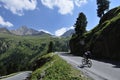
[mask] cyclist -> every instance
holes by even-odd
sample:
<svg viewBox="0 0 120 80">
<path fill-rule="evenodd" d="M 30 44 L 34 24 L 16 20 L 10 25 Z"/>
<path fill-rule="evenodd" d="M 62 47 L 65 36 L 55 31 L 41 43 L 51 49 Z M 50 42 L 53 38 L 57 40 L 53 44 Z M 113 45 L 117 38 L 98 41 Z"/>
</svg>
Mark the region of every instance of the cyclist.
<svg viewBox="0 0 120 80">
<path fill-rule="evenodd" d="M 82 64 L 83 66 L 86 65 L 90 68 L 92 65 L 91 59 L 90 61 L 89 58 L 91 58 L 91 52 L 89 50 L 87 51 L 83 54 Z"/>
<path fill-rule="evenodd" d="M 83 56 L 87 61 L 91 56 L 91 52 L 89 50 L 87 51 L 83 54 Z"/>
</svg>

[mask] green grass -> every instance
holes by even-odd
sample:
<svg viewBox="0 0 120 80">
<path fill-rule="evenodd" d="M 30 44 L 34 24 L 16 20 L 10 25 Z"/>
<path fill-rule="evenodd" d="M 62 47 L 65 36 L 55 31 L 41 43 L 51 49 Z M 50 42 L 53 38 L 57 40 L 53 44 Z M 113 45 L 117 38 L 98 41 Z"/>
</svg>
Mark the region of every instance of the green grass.
<svg viewBox="0 0 120 80">
<path fill-rule="evenodd" d="M 94 37 L 98 38 L 104 31 L 105 30 L 109 27 L 111 27 L 111 25 L 112 25 L 118 21 L 119 21 L 120 17 L 120 12 L 119 14 L 120 8 L 120 7 L 118 7 L 114 9 L 109 12 L 110 14 L 111 12 L 114 16 L 115 17 L 112 17 L 109 19 L 102 22 L 95 27 L 91 30 L 85 33 L 84 35 L 86 38 L 91 37 L 92 42 L 94 40 L 92 39 L 93 37 L 96 38 Z M 116 10 L 116 11 L 115 12 L 115 10 Z M 114 13 L 113 14 L 113 12 L 114 12 Z M 116 14 L 117 15 L 115 15 L 115 14 Z M 103 16 L 103 18 L 104 18 L 104 17 Z M 113 27 L 114 27 L 114 26 L 113 25 Z"/>
<path fill-rule="evenodd" d="M 41 80 L 85 80 L 89 79 L 84 76 L 83 75 L 82 73 L 74 68 L 65 61 L 58 56 L 59 55 L 54 55 L 54 53 L 50 53 L 52 54 L 48 54 L 42 57 L 48 58 L 46 57 L 51 57 L 52 59 L 44 64 L 44 65 L 37 69 L 32 73 L 31 80 L 36 80 L 40 79 L 40 76 L 43 75 L 44 75 L 43 79 Z"/>
</svg>

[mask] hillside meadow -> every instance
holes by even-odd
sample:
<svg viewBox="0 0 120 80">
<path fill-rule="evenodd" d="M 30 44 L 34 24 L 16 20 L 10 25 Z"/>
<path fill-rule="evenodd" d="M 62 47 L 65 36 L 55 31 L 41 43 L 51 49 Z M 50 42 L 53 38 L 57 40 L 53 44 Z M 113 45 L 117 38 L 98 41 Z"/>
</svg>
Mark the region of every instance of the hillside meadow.
<svg viewBox="0 0 120 80">
<path fill-rule="evenodd" d="M 60 38 L 48 36 L 19 36 L 8 34 L 0 33 L 0 75 L 5 75 L 15 72 L 27 70 L 33 70 L 33 67 L 32 67 L 35 60 L 39 57 L 45 54 L 47 54 L 48 46 L 51 41 L 53 42 L 53 46 L 52 50 L 53 52 L 56 51 L 68 51 L 68 43 L 67 45 L 69 38 Z"/>
</svg>

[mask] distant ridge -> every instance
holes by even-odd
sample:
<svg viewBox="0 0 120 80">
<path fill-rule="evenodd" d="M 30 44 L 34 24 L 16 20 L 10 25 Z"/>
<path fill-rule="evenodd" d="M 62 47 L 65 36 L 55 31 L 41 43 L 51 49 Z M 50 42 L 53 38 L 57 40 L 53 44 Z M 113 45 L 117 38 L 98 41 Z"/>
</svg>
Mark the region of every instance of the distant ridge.
<svg viewBox="0 0 120 80">
<path fill-rule="evenodd" d="M 38 31 L 31 28 L 29 28 L 25 26 L 21 26 L 20 28 L 14 30 L 10 30 L 5 27 L 0 27 L 0 33 L 8 34 L 12 35 L 25 36 L 53 36 L 53 35 L 44 31 Z"/>
<path fill-rule="evenodd" d="M 29 28 L 25 26 L 23 26 L 15 30 L 11 30 L 11 34 L 12 33 L 16 35 L 31 35 L 39 33 L 39 31 Z"/>
<path fill-rule="evenodd" d="M 24 36 L 27 35 L 35 36 L 36 35 L 50 35 L 48 36 L 52 35 L 43 31 L 38 31 L 31 28 L 29 28 L 25 26 L 21 26 L 21 27 L 15 30 L 11 30 L 10 32 L 16 35 Z"/>
<path fill-rule="evenodd" d="M 0 29 L 0 33 L 11 34 L 21 36 L 28 36 L 26 35 L 33 36 L 55 36 L 51 34 L 44 31 L 38 31 L 34 29 L 30 28 L 29 28 L 26 26 L 22 26 L 17 29 L 13 30 L 9 30 L 5 27 L 1 27 Z M 71 29 L 67 31 L 62 35 L 60 36 L 62 37 L 67 37 L 72 36 L 72 35 L 75 31 L 72 29 Z"/>
<path fill-rule="evenodd" d="M 1 27 L 0 29 L 0 33 L 11 34 L 11 32 L 5 27 Z"/>
<path fill-rule="evenodd" d="M 62 35 L 60 36 L 62 37 L 67 37 L 72 36 L 72 35 L 75 31 L 72 29 L 71 29 L 67 31 Z"/>
</svg>

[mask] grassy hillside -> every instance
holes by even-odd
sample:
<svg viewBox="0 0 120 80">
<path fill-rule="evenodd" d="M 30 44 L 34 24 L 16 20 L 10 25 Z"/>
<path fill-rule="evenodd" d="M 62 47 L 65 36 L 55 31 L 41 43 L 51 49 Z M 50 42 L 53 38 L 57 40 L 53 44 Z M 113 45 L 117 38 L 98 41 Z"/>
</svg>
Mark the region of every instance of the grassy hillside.
<svg viewBox="0 0 120 80">
<path fill-rule="evenodd" d="M 120 49 L 119 51 L 120 47 L 120 6 L 115 8 L 114 8 L 110 10 L 101 17 L 98 25 L 91 30 L 86 32 L 81 36 L 80 37 L 76 34 L 73 34 L 73 37 L 71 38 L 70 43 L 71 53 L 75 54 L 73 55 L 78 55 L 82 56 L 86 50 L 90 50 L 92 54 L 92 57 L 98 59 L 98 58 L 101 59 L 118 60 L 120 60 Z M 81 41 L 81 45 L 79 44 Z M 86 44 L 83 44 L 84 43 Z"/>
<path fill-rule="evenodd" d="M 53 43 L 53 51 L 68 51 L 68 42 L 69 38 L 56 38 L 45 36 L 17 36 L 13 35 L 5 34 L 0 33 L 0 75 L 4 75 L 16 72 L 27 70 L 33 70 L 32 77 L 31 75 L 31 80 L 37 80 L 41 78 L 39 77 L 43 77 L 43 80 L 79 80 L 86 80 L 87 78 L 80 72 L 74 69 L 73 67 L 56 55 L 52 53 L 47 54 L 48 46 L 49 42 L 52 41 Z"/>
<path fill-rule="evenodd" d="M 4 75 L 19 71 L 27 70 L 31 70 L 34 68 L 30 67 L 34 64 L 32 64 L 36 58 L 41 56 L 42 55 L 47 53 L 48 47 L 49 42 L 52 41 L 54 43 L 53 50 L 54 51 L 67 51 L 68 49 L 68 47 L 66 43 L 68 39 L 65 38 L 65 39 L 54 38 L 46 36 L 17 36 L 8 34 L 4 34 L 0 33 L 0 75 Z"/>
<path fill-rule="evenodd" d="M 84 34 L 86 35 L 83 35 L 87 38 L 85 39 L 87 44 L 86 45 L 87 48 L 89 46 L 95 58 L 102 58 L 116 60 L 120 60 L 120 49 L 119 51 L 120 45 L 120 30 L 119 32 L 120 28 L 120 7 L 115 7 L 117 8 L 112 9 L 105 14 L 100 20 L 99 24 L 93 29 L 90 31 Z"/>
<path fill-rule="evenodd" d="M 39 66 L 39 68 L 35 68 L 37 69 L 32 73 L 31 80 L 38 80 L 42 78 L 42 80 L 87 80 L 87 78 L 80 73 L 82 72 L 80 72 L 75 69 L 65 61 L 63 60 L 58 56 L 53 53 L 51 53 L 46 55 L 45 55 L 38 59 L 38 61 L 44 61 L 44 64 Z"/>
</svg>

